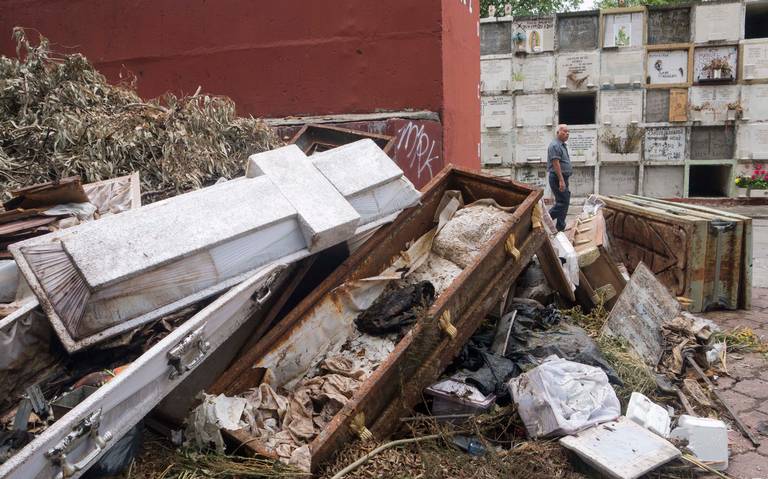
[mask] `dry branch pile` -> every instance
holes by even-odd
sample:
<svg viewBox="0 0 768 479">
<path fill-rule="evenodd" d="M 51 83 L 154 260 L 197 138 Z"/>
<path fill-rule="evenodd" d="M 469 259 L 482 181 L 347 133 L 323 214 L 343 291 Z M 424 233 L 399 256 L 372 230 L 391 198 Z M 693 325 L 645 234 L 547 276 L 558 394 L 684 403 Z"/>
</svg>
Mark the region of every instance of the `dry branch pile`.
<svg viewBox="0 0 768 479">
<path fill-rule="evenodd" d="M 75 175 L 81 176 L 86 183 L 140 171 L 145 201 L 152 201 L 213 183 L 220 177 L 230 178 L 241 174 L 248 155 L 278 146 L 278 139 L 266 124 L 254 118 L 237 118 L 232 99 L 198 94 L 181 98 L 168 94 L 145 103 L 137 94 L 132 84 L 111 85 L 81 54 L 57 55 L 51 51 L 48 40 L 42 36 L 36 46 L 28 39 L 23 29 L 17 27 L 13 32 L 17 43 L 17 58 L 0 57 L 0 191 Z"/>
</svg>

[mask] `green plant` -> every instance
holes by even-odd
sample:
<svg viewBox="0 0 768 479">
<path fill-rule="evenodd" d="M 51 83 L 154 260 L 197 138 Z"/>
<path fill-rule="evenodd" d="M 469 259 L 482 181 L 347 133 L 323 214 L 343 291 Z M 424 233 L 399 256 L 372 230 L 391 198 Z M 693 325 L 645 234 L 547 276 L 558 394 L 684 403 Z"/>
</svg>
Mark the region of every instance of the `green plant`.
<svg viewBox="0 0 768 479">
<path fill-rule="evenodd" d="M 736 178 L 735 183 L 738 187 L 754 189 L 768 189 L 768 171 L 764 170 L 762 165 L 755 164 L 752 176 L 743 175 Z"/>
<path fill-rule="evenodd" d="M 515 1 L 505 0 L 480 0 L 480 17 L 490 17 L 488 9 L 489 5 L 495 7 L 495 11 L 493 16 L 499 17 L 509 15 L 515 16 L 540 15 L 576 10 L 582 5 L 583 0 L 519 0 Z M 505 9 L 508 4 L 509 8 Z"/>
</svg>

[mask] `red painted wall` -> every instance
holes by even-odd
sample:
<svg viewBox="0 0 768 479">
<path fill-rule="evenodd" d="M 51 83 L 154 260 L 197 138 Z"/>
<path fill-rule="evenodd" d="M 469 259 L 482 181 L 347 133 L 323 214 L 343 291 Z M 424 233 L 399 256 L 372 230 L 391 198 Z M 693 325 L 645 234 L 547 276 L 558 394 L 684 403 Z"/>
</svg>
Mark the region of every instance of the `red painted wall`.
<svg viewBox="0 0 768 479">
<path fill-rule="evenodd" d="M 192 94 L 200 85 L 205 92 L 230 96 L 235 100 L 239 113 L 267 117 L 390 111 L 409 109 L 439 112 L 443 121 L 444 161 L 479 169 L 476 146 L 479 141 L 479 101 L 476 96 L 479 79 L 479 39 L 476 35 L 478 0 L 288 0 L 273 1 L 231 0 L 2 0 L 0 17 L 0 53 L 11 56 L 16 53 L 10 30 L 16 25 L 34 29 L 47 36 L 58 51 L 82 52 L 113 82 L 127 69 L 137 75 L 139 92 L 146 99 L 169 91 Z"/>
<path fill-rule="evenodd" d="M 444 102 L 441 117 L 444 127 L 443 137 L 444 145 L 444 156 L 447 162 L 473 169 L 480 169 L 480 108 L 479 85 L 480 79 L 479 0 L 442 0 L 443 20 L 442 41 L 443 97 Z"/>
</svg>

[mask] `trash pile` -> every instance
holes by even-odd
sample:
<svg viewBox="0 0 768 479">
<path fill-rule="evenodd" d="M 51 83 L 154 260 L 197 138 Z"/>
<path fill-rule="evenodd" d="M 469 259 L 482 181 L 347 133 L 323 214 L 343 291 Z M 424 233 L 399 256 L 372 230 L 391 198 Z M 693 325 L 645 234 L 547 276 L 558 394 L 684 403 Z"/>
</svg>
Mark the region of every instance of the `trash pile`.
<svg viewBox="0 0 768 479">
<path fill-rule="evenodd" d="M 182 98 L 168 94 L 156 100 L 145 102 L 136 93 L 130 78 L 118 85 L 112 85 L 80 54 L 62 55 L 52 52 L 48 40 L 41 36 L 35 45 L 24 30 L 17 27 L 14 31 L 18 58 L 0 57 L 0 167 L 3 173 L 0 186 L 6 198 L 10 190 L 78 175 L 87 183 L 140 172 L 144 201 L 150 202 L 212 184 L 220 178 L 232 178 L 242 175 L 248 155 L 276 148 L 280 143 L 273 131 L 258 119 L 237 117 L 234 103 L 228 98 L 197 93 Z"/>
<path fill-rule="evenodd" d="M 667 477 L 690 477 L 696 469 L 721 475 L 728 465 L 728 428 L 732 424 L 754 443 L 758 442 L 711 380 L 728 374 L 729 337 L 689 309 L 749 304 L 744 288 L 714 286 L 715 302 L 688 298 L 671 286 L 664 255 L 627 253 L 626 223 L 649 221 L 639 211 L 631 221 L 607 210 L 615 203 L 593 196 L 565 232 L 557 233 L 535 188 L 449 166 L 419 193 L 385 152 L 393 139 L 361 132 L 335 136 L 336 144 L 297 135 L 288 146 L 278 146 L 272 133 L 257 120 L 235 118 L 231 101 L 199 95 L 143 103 L 129 87 L 108 85 L 81 55 L 52 58 L 45 38 L 35 47 L 16 29 L 21 60 L 1 59 L 0 148 L 6 200 L 0 216 L 0 388 L 0 476 L 14 479 L 114 474 L 135 463 L 145 424 L 181 448 L 161 461 L 165 477 L 194 477 L 199 467 L 223 476 L 318 474 L 323 477 L 582 477 L 597 474 L 632 479 L 654 471 Z M 748 224 L 724 225 L 702 210 L 690 217 L 711 219 L 712 251 L 722 252 L 724 242 L 740 245 Z M 722 276 L 743 281 L 749 269 L 735 261 Z M 147 200 L 160 200 L 142 207 L 138 176 L 140 170 Z M 301 130 L 317 139 L 318 128 Z"/>
</svg>

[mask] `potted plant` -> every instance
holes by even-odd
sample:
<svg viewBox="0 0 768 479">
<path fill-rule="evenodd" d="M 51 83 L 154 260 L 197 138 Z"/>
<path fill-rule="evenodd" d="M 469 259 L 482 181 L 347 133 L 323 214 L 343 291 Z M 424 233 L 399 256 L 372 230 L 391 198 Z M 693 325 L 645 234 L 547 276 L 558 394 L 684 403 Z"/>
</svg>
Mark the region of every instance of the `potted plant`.
<svg viewBox="0 0 768 479">
<path fill-rule="evenodd" d="M 727 105 L 727 120 L 731 121 L 735 121 L 741 119 L 743 114 L 743 108 L 740 102 L 736 101 Z"/>
<path fill-rule="evenodd" d="M 733 70 L 727 58 L 725 57 L 717 57 L 712 59 L 709 63 L 702 68 L 702 72 L 708 76 L 704 80 L 732 80 L 733 78 L 732 74 Z"/>
<path fill-rule="evenodd" d="M 751 197 L 751 190 L 768 190 L 768 171 L 764 170 L 762 165 L 755 165 L 752 176 L 743 175 L 736 178 L 735 183 L 737 187 L 747 189 L 746 196 Z"/>
</svg>

